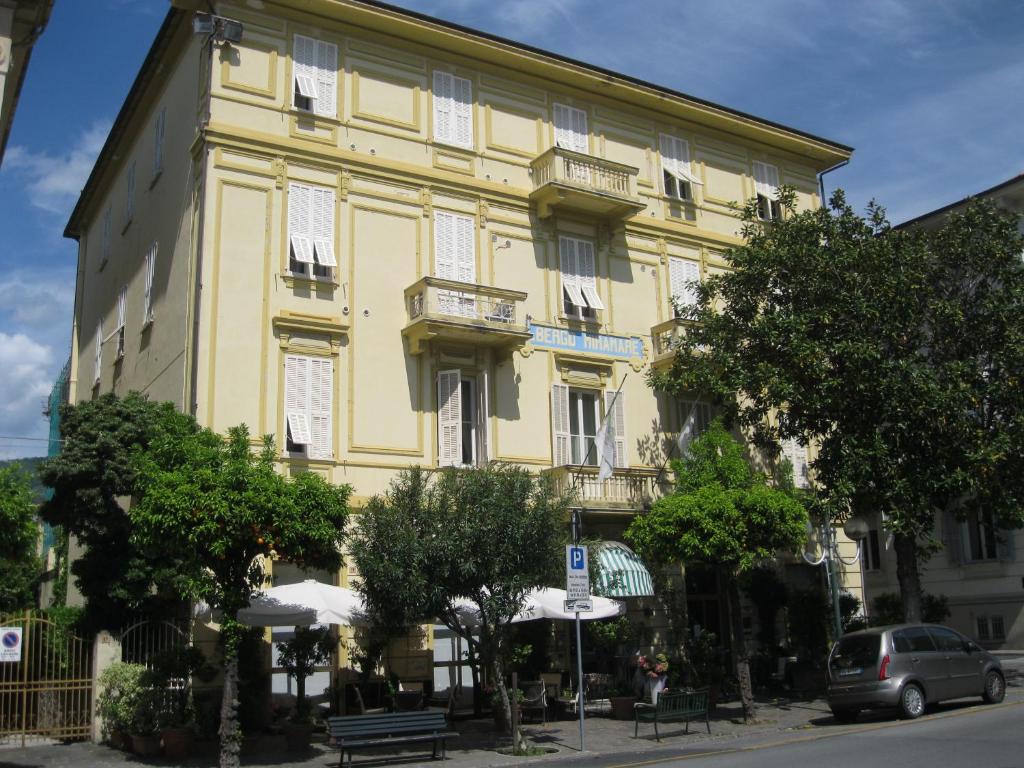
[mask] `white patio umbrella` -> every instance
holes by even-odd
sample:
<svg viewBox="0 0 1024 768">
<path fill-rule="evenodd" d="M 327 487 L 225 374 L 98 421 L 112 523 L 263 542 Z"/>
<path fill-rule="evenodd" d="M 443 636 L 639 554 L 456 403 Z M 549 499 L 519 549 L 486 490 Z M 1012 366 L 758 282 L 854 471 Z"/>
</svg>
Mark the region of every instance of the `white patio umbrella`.
<svg viewBox="0 0 1024 768">
<path fill-rule="evenodd" d="M 241 610 L 238 615 L 239 621 L 252 626 L 274 626 L 322 624 L 332 624 L 350 626 L 361 621 L 364 614 L 362 597 L 352 589 L 325 584 L 311 579 L 297 583 L 277 586 L 267 589 L 251 601 L 249 607 Z"/>
<path fill-rule="evenodd" d="M 238 619 L 241 623 L 253 626 L 306 626 L 314 624 L 335 624 L 345 626 L 361 623 L 365 614 L 361 596 L 353 590 L 311 580 L 268 588 L 250 601 L 250 606 L 239 611 Z M 203 604 L 198 604 L 195 613 L 197 618 L 204 619 L 217 618 L 217 614 Z"/>
<path fill-rule="evenodd" d="M 524 606 L 510 623 L 517 623 L 542 619 L 575 620 L 576 613 L 564 611 L 564 603 L 567 598 L 566 590 L 558 588 L 541 588 L 527 594 Z M 591 599 L 594 610 L 580 614 L 581 620 L 598 620 L 623 615 L 627 610 L 624 602 L 594 595 Z M 479 614 L 475 603 L 463 597 L 456 604 L 457 613 L 467 626 L 474 626 L 479 623 Z"/>
</svg>

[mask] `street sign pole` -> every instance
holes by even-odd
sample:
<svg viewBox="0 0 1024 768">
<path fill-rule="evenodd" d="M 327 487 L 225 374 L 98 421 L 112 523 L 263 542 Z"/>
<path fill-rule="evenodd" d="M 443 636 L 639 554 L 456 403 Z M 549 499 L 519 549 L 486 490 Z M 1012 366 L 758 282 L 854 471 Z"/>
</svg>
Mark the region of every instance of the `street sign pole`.
<svg viewBox="0 0 1024 768">
<path fill-rule="evenodd" d="M 581 528 L 580 511 L 572 510 L 572 529 L 573 545 L 567 548 L 567 556 L 566 560 L 567 596 L 569 600 L 589 599 L 589 573 L 586 547 L 580 546 Z M 579 713 L 580 752 L 585 752 L 584 708 L 581 633 L 581 618 L 577 605 L 575 612 L 577 663 L 577 702 Z"/>
</svg>

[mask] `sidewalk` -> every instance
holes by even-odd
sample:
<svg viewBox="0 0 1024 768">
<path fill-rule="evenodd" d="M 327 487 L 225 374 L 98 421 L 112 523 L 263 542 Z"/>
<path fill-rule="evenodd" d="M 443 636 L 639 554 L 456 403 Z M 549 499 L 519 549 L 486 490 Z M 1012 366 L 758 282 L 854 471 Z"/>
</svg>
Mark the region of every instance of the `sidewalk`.
<svg viewBox="0 0 1024 768">
<path fill-rule="evenodd" d="M 578 720 L 561 720 L 544 724 L 527 724 L 524 728 L 532 744 L 552 751 L 532 757 L 518 757 L 497 752 L 509 743 L 507 737 L 499 738 L 494 732 L 493 722 L 489 719 L 456 722 L 453 727 L 461 736 L 449 742 L 448 759 L 443 763 L 429 760 L 430 745 L 416 745 L 404 750 L 357 750 L 354 764 L 376 768 L 387 765 L 405 768 L 496 768 L 524 764 L 536 766 L 558 763 L 569 768 L 573 762 L 618 754 L 625 761 L 633 762 L 702 745 L 707 749 L 720 749 L 779 733 L 839 728 L 823 699 L 804 700 L 779 698 L 758 700 L 757 722 L 744 725 L 738 701 L 720 705 L 711 720 L 711 735 L 707 733 L 703 722 L 691 723 L 688 735 L 680 723 L 660 728 L 662 739 L 656 742 L 651 725 L 641 724 L 639 738 L 633 739 L 634 723 L 596 715 L 585 720 L 587 752 L 580 753 Z M 173 763 L 160 759 L 143 759 L 88 742 L 63 745 L 41 745 L 24 748 L 0 747 L 0 768 L 67 768 L 87 766 L 98 768 L 183 765 L 192 768 L 209 768 L 217 764 L 216 744 L 198 744 L 197 755 L 186 763 Z M 267 735 L 246 746 L 241 764 L 285 768 L 325 768 L 339 764 L 339 751 L 318 743 L 301 759 L 285 750 L 283 737 Z M 1007 702 L 1024 702 L 1024 659 L 1008 667 Z M 979 703 L 973 700 L 943 705 L 941 711 L 975 706 Z M 863 722 L 892 719 L 890 714 L 866 714 Z"/>
</svg>

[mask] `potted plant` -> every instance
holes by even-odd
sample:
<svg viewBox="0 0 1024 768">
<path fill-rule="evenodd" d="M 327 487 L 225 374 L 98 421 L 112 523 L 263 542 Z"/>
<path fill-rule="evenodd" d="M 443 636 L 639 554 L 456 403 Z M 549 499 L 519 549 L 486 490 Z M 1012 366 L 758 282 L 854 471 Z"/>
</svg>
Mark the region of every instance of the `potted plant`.
<svg viewBox="0 0 1024 768">
<path fill-rule="evenodd" d="M 658 696 L 666 686 L 669 667 L 669 662 L 665 653 L 659 653 L 653 656 L 645 655 L 639 656 L 637 660 L 638 668 L 645 679 L 644 684 L 644 699 L 656 705 Z"/>
<path fill-rule="evenodd" d="M 152 756 L 160 753 L 160 737 L 159 732 L 164 705 L 165 690 L 154 686 L 144 684 L 136 699 L 131 722 L 131 739 L 133 751 L 140 756 Z"/>
<path fill-rule="evenodd" d="M 292 638 L 276 643 L 279 654 L 279 664 L 292 676 L 296 677 L 296 704 L 294 714 L 284 730 L 289 751 L 304 751 L 309 748 L 313 725 L 308 702 L 305 695 L 305 680 L 314 672 L 316 667 L 323 664 L 330 659 L 335 643 L 328 627 L 313 628 L 296 627 Z"/>
<path fill-rule="evenodd" d="M 102 721 L 103 736 L 114 748 L 127 750 L 131 747 L 130 734 L 136 703 L 142 689 L 142 677 L 145 672 L 145 666 L 118 662 L 109 667 L 100 675 L 99 682 L 101 690 L 97 702 L 97 709 Z"/>
<path fill-rule="evenodd" d="M 163 691 L 163 710 L 161 714 L 161 737 L 165 756 L 177 760 L 187 759 L 191 754 L 194 743 L 195 712 L 193 703 L 191 681 L 194 674 L 201 676 L 207 665 L 202 652 L 190 646 L 167 649 L 153 660 L 153 667 L 148 676 L 152 686 Z"/>
<path fill-rule="evenodd" d="M 690 662 L 694 672 L 696 686 L 708 686 L 709 691 L 708 697 L 709 709 L 713 710 L 720 696 L 722 680 L 724 676 L 724 670 L 722 662 L 722 654 L 718 644 L 717 637 L 714 633 L 705 631 L 695 637 L 687 643 L 687 650 Z"/>
<path fill-rule="evenodd" d="M 619 720 L 632 720 L 634 717 L 634 706 L 637 700 L 636 696 L 631 685 L 623 681 L 617 681 L 609 688 L 608 695 L 610 705 L 612 718 Z"/>
</svg>

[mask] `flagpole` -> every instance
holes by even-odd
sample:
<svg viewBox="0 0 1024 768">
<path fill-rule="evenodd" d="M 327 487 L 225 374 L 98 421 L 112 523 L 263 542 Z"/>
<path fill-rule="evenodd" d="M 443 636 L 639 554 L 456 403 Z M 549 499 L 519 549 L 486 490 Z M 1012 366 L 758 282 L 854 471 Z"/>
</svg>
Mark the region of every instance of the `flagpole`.
<svg viewBox="0 0 1024 768">
<path fill-rule="evenodd" d="M 595 439 L 588 449 L 583 461 L 577 468 L 573 478 L 573 482 L 570 488 L 570 492 L 575 491 L 578 480 L 580 479 L 583 467 L 586 466 L 592 451 L 596 450 L 597 441 L 595 436 Z M 623 377 L 606 411 L 606 419 L 610 417 L 610 413 L 616 402 L 625 381 L 628 376 L 628 371 Z"/>
</svg>

